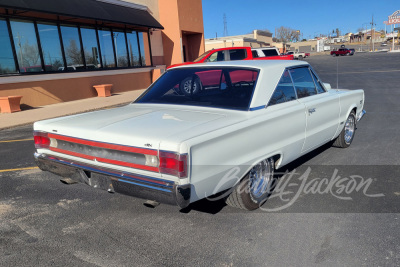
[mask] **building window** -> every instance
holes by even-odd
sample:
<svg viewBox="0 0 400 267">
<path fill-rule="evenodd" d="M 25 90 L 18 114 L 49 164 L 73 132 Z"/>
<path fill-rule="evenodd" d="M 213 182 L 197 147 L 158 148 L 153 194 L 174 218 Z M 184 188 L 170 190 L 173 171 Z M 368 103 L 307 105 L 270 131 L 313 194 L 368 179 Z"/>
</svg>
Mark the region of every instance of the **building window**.
<svg viewBox="0 0 400 267">
<path fill-rule="evenodd" d="M 81 28 L 81 32 L 83 47 L 87 69 L 96 69 L 101 67 L 99 55 L 99 51 L 95 29 L 91 28 Z"/>
<path fill-rule="evenodd" d="M 0 75 L 5 75 L 13 73 L 49 72 L 60 71 L 92 70 L 103 68 L 113 68 L 144 67 L 152 65 L 149 32 L 139 32 L 131 29 L 113 28 L 95 28 L 95 26 L 64 23 L 60 24 L 54 21 L 44 21 L 44 19 L 32 20 L 16 16 L 8 19 L 0 16 Z"/>
<path fill-rule="evenodd" d="M 125 34 L 122 30 L 114 30 L 113 32 L 116 55 L 117 63 L 117 67 L 128 67 L 128 51 L 127 53 Z"/>
<path fill-rule="evenodd" d="M 4 74 L 15 73 L 17 72 L 13 55 L 12 48 L 8 31 L 7 24 L 5 20 L 0 20 L 0 74 Z"/>
<path fill-rule="evenodd" d="M 127 31 L 127 39 L 129 52 L 130 62 L 131 66 L 141 66 L 140 61 L 140 55 L 138 45 L 138 40 L 136 31 Z"/>
<path fill-rule="evenodd" d="M 98 33 L 99 37 L 100 46 L 102 59 L 103 67 L 106 68 L 111 68 L 115 67 L 115 63 L 113 46 L 111 32 L 109 29 L 99 29 Z"/>
<path fill-rule="evenodd" d="M 53 24 L 41 23 L 37 23 L 38 30 L 44 61 L 45 67 L 44 65 L 45 71 L 56 71 L 63 68 L 64 66 L 58 29 L 57 25 Z"/>
<path fill-rule="evenodd" d="M 140 54 L 142 66 L 151 66 L 150 45 L 149 47 L 149 44 L 148 33 L 144 32 L 138 32 L 139 43 L 140 47 Z"/>
<path fill-rule="evenodd" d="M 78 29 L 77 27 L 65 26 L 61 26 L 61 30 L 64 48 L 67 65 L 68 70 L 79 70 L 84 68 L 84 67 L 80 42 Z M 60 68 L 61 71 L 65 68 Z"/>
<path fill-rule="evenodd" d="M 34 23 L 29 21 L 11 20 L 11 26 L 17 58 L 20 70 L 21 73 L 28 72 L 37 72 L 42 71 L 41 63 L 35 30 Z"/>
</svg>

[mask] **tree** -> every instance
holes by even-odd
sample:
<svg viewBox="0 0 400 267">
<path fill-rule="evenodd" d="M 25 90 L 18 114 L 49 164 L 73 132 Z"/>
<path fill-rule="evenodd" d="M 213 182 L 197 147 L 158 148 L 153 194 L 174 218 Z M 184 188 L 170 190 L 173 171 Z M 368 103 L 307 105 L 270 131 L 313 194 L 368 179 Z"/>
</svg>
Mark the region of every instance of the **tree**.
<svg viewBox="0 0 400 267">
<path fill-rule="evenodd" d="M 68 64 L 83 64 L 81 51 L 80 50 L 77 45 L 76 40 L 70 40 L 70 44 L 69 45 L 66 49 L 66 55 Z"/>
<path fill-rule="evenodd" d="M 340 35 L 340 31 L 337 27 L 335 33 L 336 31 L 336 37 L 339 37 Z"/>
<path fill-rule="evenodd" d="M 38 49 L 37 45 L 30 45 L 28 39 L 22 46 L 21 50 L 20 51 L 20 58 L 22 62 L 19 63 L 22 64 L 22 67 L 26 67 L 39 65 L 40 64 L 39 60 L 40 58 Z"/>
<path fill-rule="evenodd" d="M 291 42 L 295 42 L 299 41 L 300 37 L 300 31 L 292 29 L 292 28 L 282 26 L 277 29 L 277 36 L 278 40 L 284 43 Z"/>
</svg>

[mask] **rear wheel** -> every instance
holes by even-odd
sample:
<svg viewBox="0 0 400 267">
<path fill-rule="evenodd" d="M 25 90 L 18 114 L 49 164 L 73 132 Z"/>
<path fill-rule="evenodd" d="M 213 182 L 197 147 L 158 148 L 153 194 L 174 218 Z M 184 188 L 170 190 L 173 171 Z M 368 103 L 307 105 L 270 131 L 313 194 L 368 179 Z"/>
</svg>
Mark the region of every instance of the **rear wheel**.
<svg viewBox="0 0 400 267">
<path fill-rule="evenodd" d="M 301 60 L 303 59 L 303 56 L 301 55 L 299 55 L 298 59 Z"/>
<path fill-rule="evenodd" d="M 265 202 L 268 197 L 270 193 L 273 182 L 274 166 L 274 162 L 273 158 L 269 158 L 255 165 L 233 190 L 233 191 L 226 200 L 226 203 L 231 206 L 234 207 L 247 210 L 254 210 L 260 207 Z"/>
<path fill-rule="evenodd" d="M 333 146 L 341 148 L 346 148 L 350 146 L 354 138 L 356 126 L 356 115 L 354 111 L 352 111 L 349 115 L 347 119 L 344 127 L 342 131 L 339 135 L 335 140 L 333 144 Z"/>
<path fill-rule="evenodd" d="M 183 80 L 180 84 L 179 89 L 180 87 L 180 90 L 184 95 L 189 96 L 199 93 L 202 89 L 202 86 L 200 78 L 196 75 L 190 77 L 188 77 Z M 194 77 L 194 82 L 193 80 Z"/>
</svg>

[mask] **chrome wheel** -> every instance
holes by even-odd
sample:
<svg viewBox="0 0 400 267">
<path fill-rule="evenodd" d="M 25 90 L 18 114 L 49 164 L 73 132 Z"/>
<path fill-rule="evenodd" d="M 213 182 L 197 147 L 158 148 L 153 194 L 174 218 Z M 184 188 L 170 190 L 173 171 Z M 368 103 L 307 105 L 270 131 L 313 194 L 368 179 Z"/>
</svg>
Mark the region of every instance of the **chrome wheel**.
<svg viewBox="0 0 400 267">
<path fill-rule="evenodd" d="M 354 116 L 349 116 L 347 119 L 345 126 L 345 131 L 344 136 L 345 142 L 346 144 L 350 144 L 352 140 L 354 134 L 355 128 L 355 120 Z"/>
<path fill-rule="evenodd" d="M 268 159 L 261 162 L 256 165 L 250 170 L 249 177 L 249 192 L 252 199 L 256 202 L 261 198 L 265 196 L 266 193 L 269 193 L 273 177 L 274 168 L 273 167 L 273 159 Z"/>
<path fill-rule="evenodd" d="M 196 81 L 193 85 L 193 91 L 192 88 L 192 81 L 191 79 L 186 81 L 185 82 L 183 85 L 183 89 L 187 94 L 191 94 L 193 92 L 197 90 L 197 85 Z"/>
<path fill-rule="evenodd" d="M 201 82 L 199 77 L 197 76 L 195 76 L 193 81 L 192 77 L 188 77 L 183 80 L 180 85 L 180 89 L 183 94 L 188 96 L 196 94 L 201 90 Z"/>
</svg>

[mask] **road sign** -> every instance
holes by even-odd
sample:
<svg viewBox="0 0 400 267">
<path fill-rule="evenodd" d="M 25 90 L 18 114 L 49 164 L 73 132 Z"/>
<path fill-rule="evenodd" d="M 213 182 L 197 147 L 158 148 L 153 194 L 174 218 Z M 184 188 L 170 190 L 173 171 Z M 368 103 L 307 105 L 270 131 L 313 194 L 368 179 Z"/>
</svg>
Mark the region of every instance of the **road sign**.
<svg viewBox="0 0 400 267">
<path fill-rule="evenodd" d="M 388 21 L 387 25 L 398 24 L 400 24 L 400 10 L 398 10 L 393 13 L 393 14 L 388 17 Z"/>
</svg>

